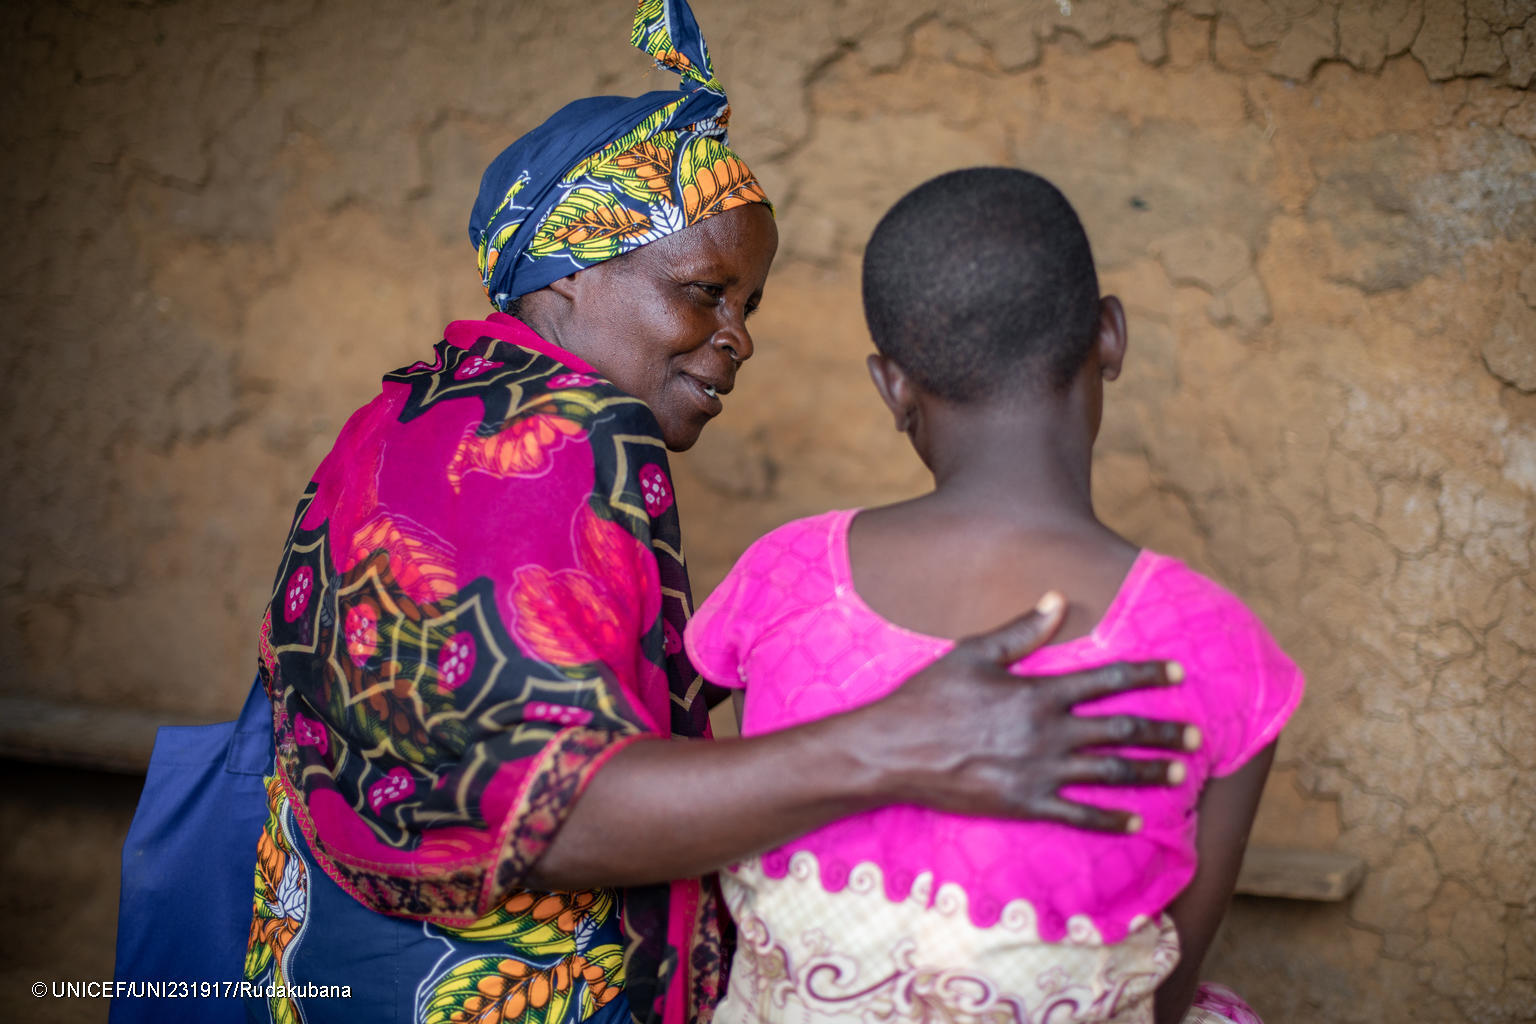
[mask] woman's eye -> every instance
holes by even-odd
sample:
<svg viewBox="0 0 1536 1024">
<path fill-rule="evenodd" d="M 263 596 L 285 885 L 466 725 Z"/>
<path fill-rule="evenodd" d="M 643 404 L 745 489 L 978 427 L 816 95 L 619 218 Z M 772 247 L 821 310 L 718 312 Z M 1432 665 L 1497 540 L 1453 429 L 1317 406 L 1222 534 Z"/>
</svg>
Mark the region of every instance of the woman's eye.
<svg viewBox="0 0 1536 1024">
<path fill-rule="evenodd" d="M 720 285 L 704 282 L 693 282 L 689 285 L 695 292 L 707 298 L 712 301 L 718 301 L 724 294 L 725 288 Z"/>
<path fill-rule="evenodd" d="M 759 308 L 758 304 L 754 303 L 745 307 L 743 318 L 744 320 L 753 316 Z"/>
</svg>

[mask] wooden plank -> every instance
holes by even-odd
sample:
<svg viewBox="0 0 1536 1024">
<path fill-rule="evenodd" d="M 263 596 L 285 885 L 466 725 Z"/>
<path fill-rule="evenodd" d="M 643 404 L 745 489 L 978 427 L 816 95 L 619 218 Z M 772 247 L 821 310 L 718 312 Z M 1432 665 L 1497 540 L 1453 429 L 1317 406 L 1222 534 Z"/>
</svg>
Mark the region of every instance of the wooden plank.
<svg viewBox="0 0 1536 1024">
<path fill-rule="evenodd" d="M 1361 857 L 1345 853 L 1312 849 L 1264 846 L 1250 846 L 1246 852 L 1235 890 L 1244 895 L 1328 902 L 1342 901 L 1351 894 L 1363 878 L 1366 865 Z"/>
<path fill-rule="evenodd" d="M 0 697 L 0 757 L 105 771 L 142 774 L 147 769 L 157 727 L 168 724 L 198 724 L 191 720 L 162 713 L 88 705 L 68 705 L 35 699 Z"/>
</svg>

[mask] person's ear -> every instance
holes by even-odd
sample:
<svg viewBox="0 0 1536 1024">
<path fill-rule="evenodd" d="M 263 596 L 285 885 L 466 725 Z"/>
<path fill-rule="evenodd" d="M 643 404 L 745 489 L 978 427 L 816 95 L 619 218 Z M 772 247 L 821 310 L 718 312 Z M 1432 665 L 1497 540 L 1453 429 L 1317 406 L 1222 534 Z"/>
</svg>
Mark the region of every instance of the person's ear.
<svg viewBox="0 0 1536 1024">
<path fill-rule="evenodd" d="M 1128 342 L 1126 316 L 1121 302 L 1116 296 L 1108 295 L 1100 300 L 1099 316 L 1096 340 L 1096 354 L 1102 378 L 1106 381 L 1113 381 L 1120 375 Z"/>
<path fill-rule="evenodd" d="M 580 271 L 559 278 L 547 286 L 549 290 L 564 298 L 569 302 L 574 302 L 582 285 L 577 279 Z"/>
<path fill-rule="evenodd" d="M 866 363 L 872 380 L 882 400 L 893 415 L 895 429 L 906 434 L 911 428 L 916 407 L 916 397 L 913 383 L 907 373 L 895 361 L 877 352 L 867 357 Z"/>
</svg>

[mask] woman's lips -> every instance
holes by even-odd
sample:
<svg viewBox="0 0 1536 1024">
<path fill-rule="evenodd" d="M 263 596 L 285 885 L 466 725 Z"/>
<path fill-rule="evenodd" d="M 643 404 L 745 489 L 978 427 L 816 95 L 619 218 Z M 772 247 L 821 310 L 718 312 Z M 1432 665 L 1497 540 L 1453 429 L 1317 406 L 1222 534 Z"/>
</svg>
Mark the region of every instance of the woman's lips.
<svg viewBox="0 0 1536 1024">
<path fill-rule="evenodd" d="M 719 414 L 723 409 L 723 404 L 719 396 L 720 392 L 715 386 L 686 373 L 682 374 L 696 402 L 708 416 L 713 417 Z"/>
</svg>

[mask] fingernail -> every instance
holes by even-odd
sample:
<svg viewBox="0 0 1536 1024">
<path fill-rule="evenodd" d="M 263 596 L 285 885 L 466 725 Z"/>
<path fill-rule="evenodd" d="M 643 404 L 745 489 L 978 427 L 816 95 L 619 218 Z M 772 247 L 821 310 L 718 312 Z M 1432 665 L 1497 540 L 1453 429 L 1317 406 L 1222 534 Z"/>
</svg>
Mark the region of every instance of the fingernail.
<svg viewBox="0 0 1536 1024">
<path fill-rule="evenodd" d="M 1127 833 L 1138 833 L 1143 828 L 1143 818 L 1139 815 L 1132 815 L 1126 823 L 1125 829 Z"/>
<path fill-rule="evenodd" d="M 1182 762 L 1178 761 L 1174 761 L 1169 764 L 1167 771 L 1167 782 L 1171 785 L 1177 785 L 1183 782 L 1187 776 L 1187 766 Z"/>
<path fill-rule="evenodd" d="M 1202 734 L 1200 729 L 1195 726 L 1191 725 L 1185 727 L 1182 745 L 1185 750 L 1190 751 L 1198 750 L 1202 742 Z"/>
<path fill-rule="evenodd" d="M 1185 672 L 1181 664 L 1176 661 L 1171 661 L 1166 663 L 1165 671 L 1167 680 L 1170 684 L 1174 684 L 1182 682 L 1185 677 Z"/>
<path fill-rule="evenodd" d="M 1043 595 L 1037 604 L 1035 609 L 1040 615 L 1049 616 L 1054 614 L 1064 605 L 1064 598 L 1059 592 L 1052 590 Z"/>
</svg>

